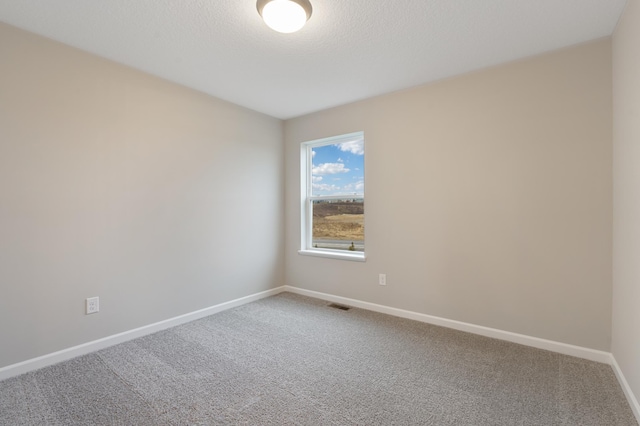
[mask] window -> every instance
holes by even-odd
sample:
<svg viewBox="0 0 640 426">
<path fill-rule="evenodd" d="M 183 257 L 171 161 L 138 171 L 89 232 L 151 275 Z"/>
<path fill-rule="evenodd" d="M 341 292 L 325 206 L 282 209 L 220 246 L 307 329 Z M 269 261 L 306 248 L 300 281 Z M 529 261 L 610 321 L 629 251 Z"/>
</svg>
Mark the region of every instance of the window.
<svg viewBox="0 0 640 426">
<path fill-rule="evenodd" d="M 353 260 L 364 260 L 365 241 L 364 232 L 364 132 L 350 134 L 302 143 L 301 148 L 301 249 L 298 253 Z"/>
</svg>

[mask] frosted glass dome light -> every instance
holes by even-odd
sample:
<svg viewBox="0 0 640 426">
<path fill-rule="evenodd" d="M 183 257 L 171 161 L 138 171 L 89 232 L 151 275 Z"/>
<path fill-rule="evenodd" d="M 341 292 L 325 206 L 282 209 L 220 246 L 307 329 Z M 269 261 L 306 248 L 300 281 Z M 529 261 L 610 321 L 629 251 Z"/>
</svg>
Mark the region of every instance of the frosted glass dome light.
<svg viewBox="0 0 640 426">
<path fill-rule="evenodd" d="M 267 25 L 274 30 L 283 33 L 292 33 L 298 31 L 304 26 L 311 15 L 312 9 L 311 3 L 307 0 L 257 0 L 257 7 L 258 11 Z"/>
</svg>

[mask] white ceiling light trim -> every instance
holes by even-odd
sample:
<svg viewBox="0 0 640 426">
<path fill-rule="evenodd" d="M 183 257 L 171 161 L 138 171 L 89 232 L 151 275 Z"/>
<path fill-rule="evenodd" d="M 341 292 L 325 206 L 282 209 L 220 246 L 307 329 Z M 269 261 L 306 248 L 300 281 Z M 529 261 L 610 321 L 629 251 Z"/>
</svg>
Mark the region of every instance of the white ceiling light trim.
<svg viewBox="0 0 640 426">
<path fill-rule="evenodd" d="M 312 10 L 311 3 L 307 0 L 257 0 L 257 10 L 267 25 L 272 29 L 278 32 L 285 33 L 292 33 L 300 30 L 306 23 L 311 16 Z"/>
</svg>

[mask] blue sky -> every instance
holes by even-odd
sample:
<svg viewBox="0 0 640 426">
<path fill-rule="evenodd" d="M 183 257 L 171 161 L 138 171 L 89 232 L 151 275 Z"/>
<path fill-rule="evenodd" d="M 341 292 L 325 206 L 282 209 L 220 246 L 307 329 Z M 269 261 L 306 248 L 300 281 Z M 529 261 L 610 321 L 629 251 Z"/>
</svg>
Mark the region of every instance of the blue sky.
<svg viewBox="0 0 640 426">
<path fill-rule="evenodd" d="M 313 148 L 312 195 L 350 195 L 357 194 L 362 195 L 364 191 L 364 139 Z"/>
</svg>

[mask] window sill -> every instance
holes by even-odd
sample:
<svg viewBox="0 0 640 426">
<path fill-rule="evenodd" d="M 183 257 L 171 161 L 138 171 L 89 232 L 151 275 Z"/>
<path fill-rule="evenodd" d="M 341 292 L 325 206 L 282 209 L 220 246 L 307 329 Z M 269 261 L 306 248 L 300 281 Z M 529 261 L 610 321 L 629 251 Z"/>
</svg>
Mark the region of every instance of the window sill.
<svg viewBox="0 0 640 426">
<path fill-rule="evenodd" d="M 298 252 L 300 255 L 321 257 L 352 261 L 362 262 L 366 262 L 366 255 L 362 252 L 357 252 L 355 253 L 329 249 L 325 250 L 311 249 L 298 250 Z"/>
</svg>

